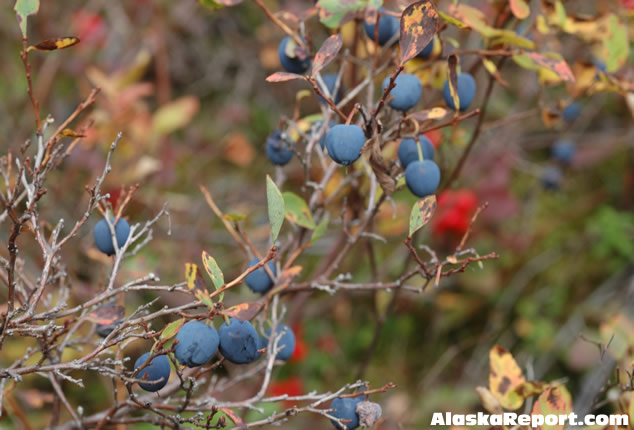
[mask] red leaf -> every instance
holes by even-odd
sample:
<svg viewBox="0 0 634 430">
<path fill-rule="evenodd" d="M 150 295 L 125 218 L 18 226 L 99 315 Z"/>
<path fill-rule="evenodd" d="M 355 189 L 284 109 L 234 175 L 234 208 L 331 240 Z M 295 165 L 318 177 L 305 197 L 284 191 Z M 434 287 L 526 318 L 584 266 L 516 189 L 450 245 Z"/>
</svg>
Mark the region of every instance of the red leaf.
<svg viewBox="0 0 634 430">
<path fill-rule="evenodd" d="M 114 304 L 109 304 L 94 310 L 88 314 L 88 319 L 96 323 L 103 325 L 109 325 L 114 323 L 122 319 L 125 313 L 124 307 Z"/>
<path fill-rule="evenodd" d="M 323 44 L 315 56 L 313 64 L 312 75 L 313 77 L 333 60 L 341 49 L 343 42 L 343 37 L 339 34 L 334 34 L 329 37 Z"/>
<path fill-rule="evenodd" d="M 406 62 L 420 53 L 432 40 L 436 32 L 437 24 L 439 16 L 431 1 L 426 0 L 417 2 L 410 5 L 403 11 L 400 22 L 400 40 L 399 38 L 401 57 L 400 64 L 402 65 Z"/>
<path fill-rule="evenodd" d="M 221 314 L 231 318 L 235 318 L 244 321 L 248 321 L 255 317 L 263 307 L 263 303 L 257 302 L 246 302 L 231 307 L 221 312 Z"/>
<path fill-rule="evenodd" d="M 541 66 L 549 69 L 556 73 L 560 78 L 567 82 L 573 83 L 575 82 L 575 78 L 569 66 L 566 61 L 562 59 L 558 59 L 550 58 L 534 52 L 528 52 L 527 55 L 537 64 Z"/>
<path fill-rule="evenodd" d="M 304 79 L 306 78 L 302 75 L 292 73 L 282 72 L 277 72 L 268 76 L 266 79 L 267 82 L 283 82 L 298 79 Z"/>
</svg>

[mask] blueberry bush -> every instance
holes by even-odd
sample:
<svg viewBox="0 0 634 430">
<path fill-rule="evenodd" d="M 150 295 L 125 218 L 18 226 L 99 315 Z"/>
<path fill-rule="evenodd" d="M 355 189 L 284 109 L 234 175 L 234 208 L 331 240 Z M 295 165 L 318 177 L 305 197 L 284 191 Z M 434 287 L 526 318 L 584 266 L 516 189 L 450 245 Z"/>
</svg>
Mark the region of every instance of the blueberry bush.
<svg viewBox="0 0 634 430">
<path fill-rule="evenodd" d="M 4 132 L 0 157 L 0 427 L 5 428 L 303 428 L 374 429 L 427 428 L 433 412 L 618 413 L 634 417 L 634 62 L 630 49 L 634 26 L 632 1 L 492 0 L 318 0 L 217 0 L 102 2 L 18 0 L 0 8 L 4 26 L 0 121 Z"/>
</svg>

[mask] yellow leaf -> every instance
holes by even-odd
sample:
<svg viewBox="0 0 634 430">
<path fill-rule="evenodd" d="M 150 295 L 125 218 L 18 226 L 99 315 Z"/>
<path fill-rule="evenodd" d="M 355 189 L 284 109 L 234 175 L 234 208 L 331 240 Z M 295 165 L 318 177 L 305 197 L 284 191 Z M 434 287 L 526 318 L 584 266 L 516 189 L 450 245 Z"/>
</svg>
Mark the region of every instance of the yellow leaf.
<svg viewBox="0 0 634 430">
<path fill-rule="evenodd" d="M 34 45 L 28 47 L 26 52 L 30 52 L 31 50 L 50 51 L 68 48 L 80 42 L 79 38 L 71 36 L 54 39 L 46 40 Z"/>
<path fill-rule="evenodd" d="M 511 410 L 515 410 L 522 406 L 523 400 L 521 397 L 512 395 L 514 389 L 524 383 L 525 379 L 521 370 L 512 356 L 509 351 L 496 344 L 490 351 L 490 363 L 489 386 L 490 390 L 504 408 Z"/>
<path fill-rule="evenodd" d="M 151 130 L 154 137 L 164 136 L 188 125 L 199 109 L 199 102 L 197 98 L 193 96 L 185 96 L 168 103 L 160 107 L 153 117 Z"/>
</svg>

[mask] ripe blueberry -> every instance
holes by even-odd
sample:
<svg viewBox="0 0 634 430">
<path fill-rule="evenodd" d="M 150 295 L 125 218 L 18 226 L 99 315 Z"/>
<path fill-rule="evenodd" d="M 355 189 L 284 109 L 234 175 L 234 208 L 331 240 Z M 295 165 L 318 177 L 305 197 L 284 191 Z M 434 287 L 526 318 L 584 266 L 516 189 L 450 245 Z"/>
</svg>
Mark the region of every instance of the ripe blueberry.
<svg viewBox="0 0 634 430">
<path fill-rule="evenodd" d="M 457 77 L 457 87 L 460 107 L 459 111 L 465 111 L 472 103 L 475 97 L 476 89 L 476 84 L 472 75 L 467 73 L 460 73 Z M 453 99 L 452 99 L 448 81 L 445 81 L 443 89 L 443 96 L 446 103 L 451 109 L 456 110 Z"/>
<path fill-rule="evenodd" d="M 571 163 L 576 151 L 575 145 L 571 140 L 567 139 L 562 139 L 557 141 L 556 141 L 552 148 L 552 157 L 556 160 L 566 165 Z"/>
<path fill-rule="evenodd" d="M 399 145 L 398 150 L 398 156 L 401 164 L 405 169 L 412 161 L 419 161 L 418 147 L 415 139 L 411 138 L 404 138 Z M 434 148 L 430 140 L 425 135 L 420 135 L 419 137 L 422 154 L 424 160 L 433 160 L 435 152 Z"/>
<path fill-rule="evenodd" d="M 325 143 L 330 157 L 337 163 L 346 166 L 351 164 L 359 158 L 361 154 L 361 150 L 365 142 L 365 135 L 362 129 L 356 125 L 347 125 L 339 124 L 331 128 L 326 134 Z"/>
<path fill-rule="evenodd" d="M 141 371 L 136 374 L 135 378 L 149 381 L 147 382 L 157 381 L 162 378 L 163 378 L 160 382 L 152 383 L 139 383 L 139 386 L 146 391 L 154 392 L 158 391 L 167 384 L 170 374 L 170 365 L 169 360 L 166 355 L 161 355 L 153 358 L 150 364 Z M 143 365 L 150 358 L 150 352 L 147 352 L 138 358 L 135 363 L 134 368 L 137 369 Z"/>
<path fill-rule="evenodd" d="M 220 347 L 221 354 L 229 361 L 238 364 L 248 364 L 258 359 L 260 354 L 257 352 L 260 346 L 260 342 L 259 337 L 251 322 L 230 318 L 230 325 L 223 323 L 219 329 Z"/>
<path fill-rule="evenodd" d="M 263 267 L 260 267 L 246 276 L 245 281 L 247 285 L 253 292 L 265 294 L 273 285 L 273 281 Z M 259 258 L 253 258 L 248 262 L 247 268 L 254 266 L 259 262 Z M 276 275 L 276 269 L 273 262 L 269 261 L 267 264 L 273 274 Z"/>
<path fill-rule="evenodd" d="M 269 159 L 273 164 L 282 166 L 288 163 L 293 158 L 293 152 L 290 148 L 288 143 L 282 139 L 281 134 L 279 130 L 275 130 L 266 140 L 266 153 Z"/>
<path fill-rule="evenodd" d="M 425 160 L 421 161 L 413 161 L 406 167 L 405 174 L 406 183 L 411 192 L 415 195 L 422 198 L 432 194 L 435 192 L 440 182 L 440 171 L 436 163 L 430 160 Z"/>
<path fill-rule="evenodd" d="M 395 87 L 391 90 L 390 95 L 392 99 L 389 104 L 393 109 L 404 112 L 415 106 L 420 100 L 422 93 L 422 84 L 417 76 L 410 74 L 400 74 L 395 81 Z M 383 92 L 388 85 L 389 85 L 390 77 L 386 77 L 382 85 Z"/>
<path fill-rule="evenodd" d="M 548 166 L 543 170 L 541 177 L 541 182 L 543 186 L 546 190 L 555 191 L 559 189 L 563 180 L 563 172 L 559 167 L 555 166 Z"/>
<path fill-rule="evenodd" d="M 279 46 L 278 51 L 280 62 L 282 66 L 287 72 L 299 74 L 303 74 L 309 68 L 311 63 L 310 58 L 306 57 L 303 61 L 296 57 L 289 57 L 286 52 L 287 44 L 292 40 L 290 36 L 286 36 L 281 42 Z M 297 44 L 294 40 L 290 43 Z"/>
<path fill-rule="evenodd" d="M 565 107 L 562 112 L 562 116 L 564 120 L 569 123 L 573 122 L 580 116 L 581 112 L 581 105 L 576 100 Z"/>
<path fill-rule="evenodd" d="M 334 417 L 341 420 L 345 420 L 345 428 L 349 430 L 356 429 L 359 425 L 359 418 L 356 412 L 356 408 L 357 404 L 364 400 L 363 396 L 352 398 L 335 398 L 330 405 L 330 409 L 334 409 L 329 414 Z M 331 421 L 334 427 L 341 430 L 341 426 L 331 419 Z"/>
<path fill-rule="evenodd" d="M 115 251 L 110 230 L 106 220 L 102 219 L 95 225 L 94 232 L 94 240 L 96 245 L 99 250 L 107 255 L 114 255 Z M 130 227 L 126 219 L 120 218 L 117 223 L 114 229 L 118 247 L 121 248 L 127 241 L 130 231 Z M 114 223 L 115 217 L 110 218 L 111 223 Z"/>
<path fill-rule="evenodd" d="M 216 352 L 219 345 L 219 336 L 215 329 L 199 321 L 190 321 L 183 325 L 176 336 L 177 343 L 175 343 L 174 349 L 175 355 L 179 362 L 189 367 L 193 367 L 202 365 L 209 361 Z"/>
<path fill-rule="evenodd" d="M 341 82 L 335 96 L 334 92 L 337 81 L 337 74 L 326 74 L 321 76 L 325 86 L 318 84 L 319 88 L 325 93 L 326 89 L 335 103 L 336 104 L 340 102 L 343 94 L 343 86 Z M 319 102 L 323 104 L 327 103 L 325 99 L 319 96 Z"/>
<path fill-rule="evenodd" d="M 387 11 L 383 8 L 380 8 L 381 15 L 377 16 L 379 28 L 378 33 L 378 43 L 382 46 L 392 39 L 395 34 L 400 31 L 400 23 L 399 19 L 391 15 L 384 13 Z M 364 20 L 364 27 L 367 37 L 374 41 L 375 39 L 375 28 L 376 24 L 371 24 Z"/>
<path fill-rule="evenodd" d="M 285 330 L 286 330 L 279 341 L 277 346 L 279 351 L 276 357 L 277 360 L 282 360 L 287 361 L 292 355 L 295 349 L 296 341 L 295 336 L 292 330 L 289 326 L 285 325 L 278 325 L 276 332 L 276 336 L 280 334 Z M 266 334 L 269 338 L 271 335 L 271 329 L 266 330 Z M 264 347 L 268 346 L 268 341 L 264 338 Z"/>
<path fill-rule="evenodd" d="M 429 58 L 433 51 L 434 45 L 434 41 L 433 38 L 417 56 L 418 58 L 425 59 Z"/>
</svg>

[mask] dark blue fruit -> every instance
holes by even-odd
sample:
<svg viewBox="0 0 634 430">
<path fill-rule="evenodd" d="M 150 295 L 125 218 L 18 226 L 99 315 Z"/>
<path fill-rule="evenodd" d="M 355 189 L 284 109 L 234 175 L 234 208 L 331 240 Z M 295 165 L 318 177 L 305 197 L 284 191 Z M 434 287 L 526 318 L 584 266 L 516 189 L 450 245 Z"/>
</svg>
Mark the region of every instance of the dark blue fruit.
<svg viewBox="0 0 634 430">
<path fill-rule="evenodd" d="M 158 391 L 167 384 L 170 374 L 170 365 L 169 360 L 166 355 L 161 355 L 153 358 L 150 364 L 137 374 L 135 375 L 136 379 L 141 379 L 149 381 L 157 381 L 162 378 L 161 382 L 151 383 L 139 383 L 139 386 L 146 391 L 154 392 Z M 147 352 L 138 358 L 135 363 L 134 368 L 137 369 L 143 365 L 150 358 L 150 352 Z"/>
<path fill-rule="evenodd" d="M 285 325 L 278 325 L 276 332 L 276 336 L 286 330 L 282 336 L 278 343 L 278 349 L 279 351 L 276 357 L 277 360 L 282 360 L 287 361 L 292 355 L 295 349 L 296 341 L 295 336 L 292 330 L 289 326 Z M 266 332 L 266 335 L 270 337 L 271 335 L 271 331 L 269 328 Z M 265 338 L 265 347 L 267 342 Z"/>
<path fill-rule="evenodd" d="M 440 182 L 440 171 L 436 163 L 430 160 L 426 160 L 422 161 L 413 161 L 406 167 L 405 174 L 406 183 L 411 192 L 415 195 L 422 198 L 435 193 L 436 190 Z"/>
<path fill-rule="evenodd" d="M 121 321 L 116 321 L 116 322 L 109 324 L 103 325 L 105 324 L 97 324 L 96 327 L 96 332 L 100 337 L 105 338 L 120 324 L 121 324 Z"/>
<path fill-rule="evenodd" d="M 378 31 L 378 43 L 382 46 L 392 39 L 392 37 L 400 31 L 400 23 L 399 19 L 391 15 L 385 14 L 386 10 L 382 8 L 378 10 L 383 14 L 377 16 L 379 28 Z M 375 28 L 376 24 L 371 24 L 364 20 L 364 27 L 367 37 L 374 41 L 375 39 Z"/>
<path fill-rule="evenodd" d="M 286 36 L 281 42 L 279 46 L 278 51 L 280 62 L 282 66 L 287 72 L 299 74 L 303 74 L 309 68 L 311 63 L 310 58 L 307 57 L 306 59 L 302 60 L 296 57 L 289 57 L 286 52 L 287 45 L 290 40 L 292 40 L 290 36 Z M 296 43 L 294 40 L 292 43 Z"/>
<path fill-rule="evenodd" d="M 361 150 L 365 142 L 365 135 L 362 129 L 356 125 L 347 125 L 339 124 L 331 128 L 326 135 L 325 143 L 330 157 L 337 163 L 346 166 L 351 164 L 359 158 L 361 154 Z"/>
<path fill-rule="evenodd" d="M 415 106 L 420 100 L 422 93 L 422 84 L 417 76 L 410 74 L 400 74 L 395 81 L 396 86 L 392 90 L 390 93 L 392 99 L 389 104 L 393 109 L 404 112 Z M 386 77 L 382 85 L 382 90 L 385 91 L 386 87 L 389 85 L 390 77 Z"/>
<path fill-rule="evenodd" d="M 580 116 L 581 112 L 581 105 L 576 100 L 565 107 L 562 112 L 562 116 L 564 120 L 569 123 L 573 122 Z"/>
<path fill-rule="evenodd" d="M 260 293 L 265 293 L 273 286 L 274 282 L 263 267 L 260 267 L 246 276 L 245 281 L 247 285 L 253 292 Z M 247 268 L 254 266 L 261 261 L 257 258 L 253 258 L 248 262 Z M 269 261 L 267 264 L 273 274 L 276 275 L 276 269 L 273 262 Z"/>
<path fill-rule="evenodd" d="M 352 398 L 335 398 L 331 403 L 329 408 L 333 410 L 329 414 L 334 417 L 341 420 L 345 420 L 345 428 L 349 430 L 356 429 L 359 425 L 359 418 L 356 412 L 356 408 L 357 404 L 364 400 L 362 396 Z M 341 430 L 341 426 L 331 419 L 331 421 L 334 427 Z"/>
<path fill-rule="evenodd" d="M 193 367 L 202 365 L 209 361 L 218 349 L 219 343 L 219 337 L 215 328 L 209 326 L 199 321 L 190 321 L 183 325 L 176 336 L 177 343 L 175 343 L 174 349 L 175 355 L 179 362 L 189 367 Z"/>
<path fill-rule="evenodd" d="M 559 167 L 555 166 L 548 166 L 543 170 L 541 177 L 541 182 L 544 188 L 551 191 L 555 191 L 560 189 L 561 184 L 563 180 L 563 172 Z"/>
<path fill-rule="evenodd" d="M 260 342 L 259 337 L 253 325 L 249 322 L 231 318 L 229 326 L 226 322 L 222 324 L 219 330 L 220 346 L 220 350 L 222 354 L 228 361 L 238 364 L 248 364 L 258 359 L 260 354 L 257 352 L 260 346 Z"/>
<path fill-rule="evenodd" d="M 476 85 L 475 80 L 471 74 L 466 73 L 462 73 L 457 76 L 457 85 L 460 107 L 459 111 L 465 111 L 472 103 L 475 97 L 476 91 Z M 449 87 L 449 82 L 446 80 L 443 89 L 443 96 L 446 103 L 451 109 L 456 110 L 453 99 L 452 99 Z"/>
<path fill-rule="evenodd" d="M 419 161 L 418 145 L 415 139 L 411 138 L 404 138 L 399 145 L 398 150 L 398 156 L 401 164 L 405 169 L 412 161 Z M 433 160 L 435 153 L 434 147 L 429 139 L 425 135 L 420 135 L 419 137 L 422 154 L 424 160 Z"/>
<path fill-rule="evenodd" d="M 110 230 L 106 220 L 102 219 L 95 225 L 94 232 L 94 240 L 97 247 L 100 251 L 110 256 L 115 254 L 115 251 Z M 130 227 L 126 219 L 120 218 L 115 226 L 115 234 L 118 247 L 121 248 L 127 241 L 130 231 Z M 114 223 L 115 217 L 110 218 L 111 223 Z"/>
<path fill-rule="evenodd" d="M 433 38 L 417 56 L 418 58 L 425 59 L 429 58 L 433 51 L 434 45 L 434 41 Z"/>
<path fill-rule="evenodd" d="M 288 163 L 292 158 L 294 153 L 290 148 L 288 143 L 282 139 L 279 130 L 275 130 L 266 140 L 266 153 L 269 159 L 273 164 L 282 166 Z"/>
<path fill-rule="evenodd" d="M 552 148 L 552 158 L 564 164 L 570 164 L 575 154 L 576 150 L 574 143 L 570 140 L 566 139 L 562 139 L 557 141 L 556 141 Z"/>
<path fill-rule="evenodd" d="M 341 100 L 343 93 L 343 87 L 341 82 L 338 89 L 336 96 L 334 92 L 337 80 L 337 74 L 326 74 L 321 76 L 325 86 L 318 84 L 320 89 L 325 93 L 326 88 L 331 97 L 333 97 L 335 104 L 338 104 Z M 327 103 L 325 99 L 320 96 L 318 101 L 323 104 Z"/>
</svg>

